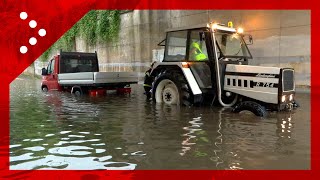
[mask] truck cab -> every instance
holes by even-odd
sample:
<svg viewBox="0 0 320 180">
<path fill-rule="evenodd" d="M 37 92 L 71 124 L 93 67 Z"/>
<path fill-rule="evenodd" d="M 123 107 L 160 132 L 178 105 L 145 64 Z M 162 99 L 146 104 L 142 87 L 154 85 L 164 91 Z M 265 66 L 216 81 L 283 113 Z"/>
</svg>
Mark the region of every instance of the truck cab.
<svg viewBox="0 0 320 180">
<path fill-rule="evenodd" d="M 71 73 L 92 72 L 99 72 L 99 69 L 97 55 L 96 53 L 92 53 L 72 52 L 62 52 L 61 50 L 60 54 L 54 56 L 49 62 L 47 68 L 43 68 L 42 71 L 42 83 L 41 88 L 43 91 L 54 90 L 62 90 L 62 86 L 59 83 L 59 77 L 58 79 L 59 74 Z"/>
<path fill-rule="evenodd" d="M 42 80 L 41 87 L 42 91 L 46 92 L 50 89 L 51 90 L 61 90 L 61 86 L 59 86 L 58 81 L 58 77 L 59 71 L 58 73 L 59 61 L 59 55 L 57 56 L 55 56 L 50 60 L 49 61 L 47 68 L 43 68 L 42 71 Z"/>
</svg>

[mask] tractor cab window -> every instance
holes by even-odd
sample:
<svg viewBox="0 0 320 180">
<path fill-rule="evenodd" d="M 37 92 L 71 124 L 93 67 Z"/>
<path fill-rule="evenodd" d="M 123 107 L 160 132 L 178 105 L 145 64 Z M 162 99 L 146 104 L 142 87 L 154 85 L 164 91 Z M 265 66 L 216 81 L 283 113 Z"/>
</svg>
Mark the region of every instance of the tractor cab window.
<svg viewBox="0 0 320 180">
<path fill-rule="evenodd" d="M 167 48 L 166 48 L 164 61 L 180 61 L 185 60 L 186 56 L 187 36 L 187 31 L 177 31 L 175 32 L 168 32 L 166 41 Z"/>
<path fill-rule="evenodd" d="M 205 39 L 205 33 L 201 30 L 193 30 L 195 31 L 191 31 L 190 37 L 189 54 L 189 60 L 196 61 L 204 61 L 208 60 L 208 56 Z"/>
<path fill-rule="evenodd" d="M 47 74 L 52 74 L 54 71 L 54 64 L 55 60 L 54 59 L 50 60 L 50 61 L 47 68 Z"/>
<path fill-rule="evenodd" d="M 219 50 L 219 56 L 234 58 L 251 58 L 251 55 L 241 35 L 234 33 L 216 33 L 215 36 L 216 40 Z"/>
</svg>

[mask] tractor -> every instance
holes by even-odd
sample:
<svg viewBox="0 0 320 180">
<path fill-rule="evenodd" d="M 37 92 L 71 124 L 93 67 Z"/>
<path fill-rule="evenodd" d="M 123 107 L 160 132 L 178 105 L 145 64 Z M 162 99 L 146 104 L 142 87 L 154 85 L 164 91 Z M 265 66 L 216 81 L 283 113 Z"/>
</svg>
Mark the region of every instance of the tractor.
<svg viewBox="0 0 320 180">
<path fill-rule="evenodd" d="M 258 116 L 266 116 L 267 110 L 274 111 L 291 110 L 298 105 L 295 102 L 295 92 L 294 69 L 290 68 L 268 67 L 248 65 L 248 60 L 253 58 L 247 46 L 254 43 L 251 35 L 244 33 L 242 28 L 233 28 L 232 22 L 227 25 L 215 23 L 209 23 L 207 24 L 184 28 L 178 28 L 167 30 L 165 39 L 157 45 L 164 46 L 164 57 L 162 61 L 153 64 L 150 76 L 153 79 L 151 91 L 153 101 L 157 103 L 184 105 L 188 106 L 195 105 L 219 105 L 225 107 L 232 107 L 234 112 L 249 111 Z"/>
</svg>

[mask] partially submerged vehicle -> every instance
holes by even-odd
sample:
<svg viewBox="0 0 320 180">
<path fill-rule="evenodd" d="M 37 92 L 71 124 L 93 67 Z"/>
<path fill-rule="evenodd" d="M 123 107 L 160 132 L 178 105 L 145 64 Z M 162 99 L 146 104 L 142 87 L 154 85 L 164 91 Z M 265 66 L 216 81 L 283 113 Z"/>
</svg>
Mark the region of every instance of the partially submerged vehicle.
<svg viewBox="0 0 320 180">
<path fill-rule="evenodd" d="M 138 82 L 138 74 L 134 72 L 99 72 L 99 66 L 98 62 L 97 53 L 69 52 L 62 52 L 61 50 L 60 54 L 54 56 L 49 62 L 47 68 L 42 68 L 42 77 L 41 89 L 44 91 L 53 90 L 68 91 L 77 95 L 88 93 L 93 95 L 100 94 L 105 94 L 107 90 L 115 90 L 121 93 L 130 93 L 131 91 L 130 84 L 134 84 Z"/>
<path fill-rule="evenodd" d="M 222 24 L 212 23 L 201 25 L 192 27 L 171 29 L 166 32 L 166 39 L 162 41 L 159 45 L 165 46 L 163 61 L 155 63 L 152 68 L 151 77 L 154 78 L 152 85 L 152 92 L 153 100 L 158 103 L 191 105 L 196 104 L 219 104 L 225 107 L 233 107 L 233 112 L 240 112 L 244 110 L 248 110 L 259 116 L 266 116 L 266 110 L 279 111 L 293 108 L 295 104 L 294 98 L 295 92 L 294 69 L 288 68 L 254 66 L 248 65 L 248 61 L 252 56 L 246 44 L 253 44 L 252 35 L 243 35 L 243 28 L 236 29 Z M 248 38 L 248 43 L 243 39 Z"/>
</svg>

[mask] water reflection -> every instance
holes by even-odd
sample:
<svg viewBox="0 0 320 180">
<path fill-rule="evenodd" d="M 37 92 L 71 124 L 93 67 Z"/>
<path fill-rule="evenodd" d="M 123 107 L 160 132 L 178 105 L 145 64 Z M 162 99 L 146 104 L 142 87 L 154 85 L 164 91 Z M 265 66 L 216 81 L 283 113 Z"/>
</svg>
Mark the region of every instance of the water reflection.
<svg viewBox="0 0 320 180">
<path fill-rule="evenodd" d="M 183 130 L 185 130 L 188 132 L 184 134 L 181 136 L 186 137 L 186 139 L 182 141 L 182 153 L 180 153 L 181 156 L 185 155 L 185 153 L 189 150 L 190 150 L 192 145 L 196 144 L 197 143 L 191 141 L 198 136 L 194 135 L 197 134 L 197 131 L 202 131 L 201 126 L 204 123 L 201 123 L 201 117 L 196 117 L 198 118 L 194 118 L 190 121 L 188 122 L 192 125 L 191 126 L 185 127 L 183 127 Z"/>
<path fill-rule="evenodd" d="M 215 139 L 214 145 L 215 145 L 214 149 L 213 153 L 214 151 L 214 156 L 210 158 L 212 161 L 216 162 L 216 166 L 218 169 L 219 164 L 222 164 L 224 161 L 219 157 L 219 153 L 223 150 L 221 150 L 221 146 L 223 142 L 223 140 L 222 136 L 223 136 L 221 132 L 222 115 L 222 113 L 224 109 L 223 109 L 219 110 L 218 118 L 219 116 L 218 122 L 217 137 Z"/>
<path fill-rule="evenodd" d="M 297 112 L 285 113 L 271 113 L 268 118 L 263 119 L 247 114 L 232 114 L 228 108 L 192 107 L 167 106 L 145 101 L 142 86 L 133 86 L 132 96 L 75 97 L 70 94 L 57 92 L 43 93 L 36 87 L 40 87 L 39 81 L 20 80 L 11 84 L 10 105 L 10 169 L 17 169 L 279 169 L 292 168 L 308 169 L 309 165 L 310 145 L 308 139 L 310 123 L 308 111 L 309 95 L 304 93 L 299 96 L 306 101 L 299 101 L 303 108 Z"/>
<path fill-rule="evenodd" d="M 295 143 L 295 140 L 292 140 L 292 131 L 294 131 L 294 124 L 292 121 L 292 114 L 290 113 L 282 114 L 282 113 L 278 115 L 278 117 L 277 128 L 276 133 L 278 137 L 277 141 L 275 145 L 275 151 L 286 155 L 290 154 L 294 154 L 294 149 L 291 149 Z"/>
<path fill-rule="evenodd" d="M 278 127 L 276 132 L 280 140 L 281 139 L 290 139 L 291 137 L 291 132 L 294 127 L 292 123 L 292 114 L 290 113 L 280 113 L 279 115 L 278 113 L 278 118 L 277 127 Z"/>
</svg>

